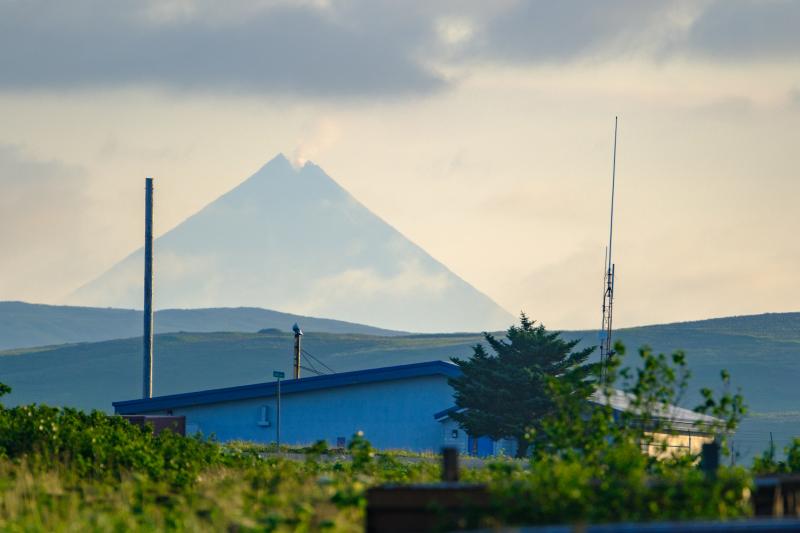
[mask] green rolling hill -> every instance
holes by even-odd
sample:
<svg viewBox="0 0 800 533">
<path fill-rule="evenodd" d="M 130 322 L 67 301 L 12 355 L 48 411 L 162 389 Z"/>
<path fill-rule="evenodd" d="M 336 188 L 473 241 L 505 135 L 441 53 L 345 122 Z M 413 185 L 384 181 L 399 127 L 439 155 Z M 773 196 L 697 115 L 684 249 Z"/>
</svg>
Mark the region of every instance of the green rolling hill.
<svg viewBox="0 0 800 533">
<path fill-rule="evenodd" d="M 686 350 L 693 375 L 691 393 L 682 404 L 691 408 L 697 401 L 696 391 L 702 386 L 718 387 L 720 369 L 731 371 L 734 387 L 741 387 L 752 413 L 733 442 L 745 458 L 765 447 L 771 431 L 779 447 L 792 436 L 800 434 L 800 391 L 797 386 L 800 376 L 800 313 L 783 313 L 631 328 L 618 331 L 615 336 L 629 347 L 628 364 L 636 364 L 635 347 L 648 344 L 658 351 Z M 22 348 L 0 352 L 0 380 L 13 387 L 14 393 L 4 398 L 6 404 L 41 403 L 110 410 L 112 401 L 135 398 L 140 393 L 141 339 L 134 337 L 107 341 L 32 348 Z M 273 370 L 289 371 L 291 366 L 292 335 L 286 332 L 267 328 L 260 333 L 246 332 L 163 333 L 156 336 L 154 372 L 155 394 L 164 394 L 252 383 L 269 380 Z M 471 346 L 481 341 L 480 334 L 368 335 L 353 333 L 307 332 L 303 339 L 305 349 L 337 372 L 469 355 Z M 566 337 L 582 339 L 583 344 L 594 344 L 596 332 L 565 332 Z"/>
<path fill-rule="evenodd" d="M 2 300 L 0 304 L 0 350 L 80 342 L 90 342 L 132 337 L 141 333 L 143 319 L 142 311 L 127 309 L 46 305 Z M 168 309 L 155 312 L 155 333 L 186 331 L 198 332 L 235 331 L 254 332 L 264 328 L 275 328 L 289 332 L 293 324 L 298 321 L 308 331 L 339 333 L 357 333 L 377 335 L 396 335 L 404 333 L 349 322 L 304 316 L 258 308 L 234 308 L 180 309 Z"/>
</svg>

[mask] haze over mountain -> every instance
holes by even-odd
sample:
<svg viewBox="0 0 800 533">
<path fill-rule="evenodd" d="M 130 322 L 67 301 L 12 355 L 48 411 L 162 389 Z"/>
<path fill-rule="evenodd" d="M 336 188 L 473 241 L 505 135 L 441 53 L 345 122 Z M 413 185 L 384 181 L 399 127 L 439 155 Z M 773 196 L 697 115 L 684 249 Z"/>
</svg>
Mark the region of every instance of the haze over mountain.
<svg viewBox="0 0 800 533">
<path fill-rule="evenodd" d="M 0 350 L 71 343 L 92 342 L 133 337 L 142 334 L 143 311 L 128 309 L 58 306 L 9 301 L 0 303 Z M 263 329 L 275 329 L 286 332 L 291 331 L 293 323 L 299 323 L 306 332 L 347 333 L 379 335 L 400 335 L 405 333 L 348 322 L 290 314 L 266 309 L 241 307 L 236 308 L 180 309 L 167 309 L 155 312 L 154 325 L 156 333 L 183 332 L 256 332 Z"/>
<path fill-rule="evenodd" d="M 280 154 L 241 184 L 156 240 L 154 247 L 156 274 L 154 304 L 157 308 L 263 307 L 307 315 L 325 316 L 387 328 L 426 332 L 504 330 L 515 318 L 363 206 L 316 165 L 309 163 L 297 170 Z M 139 249 L 96 279 L 76 291 L 68 300 L 69 304 L 134 308 L 141 308 L 143 251 Z M 159 208 L 156 188 L 156 217 Z"/>
</svg>

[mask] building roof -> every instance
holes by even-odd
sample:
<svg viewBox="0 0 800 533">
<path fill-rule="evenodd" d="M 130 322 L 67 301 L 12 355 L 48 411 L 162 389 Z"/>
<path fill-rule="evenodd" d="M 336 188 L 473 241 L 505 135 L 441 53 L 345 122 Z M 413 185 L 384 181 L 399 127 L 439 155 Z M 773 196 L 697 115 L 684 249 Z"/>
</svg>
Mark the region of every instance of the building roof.
<svg viewBox="0 0 800 533">
<path fill-rule="evenodd" d="M 457 377 L 462 373 L 457 365 L 443 361 L 431 361 L 419 363 L 369 369 L 296 379 L 289 379 L 281 382 L 281 395 L 321 390 L 357 385 L 439 375 L 447 377 Z M 176 408 L 275 396 L 277 391 L 277 381 L 155 397 L 146 399 L 113 402 L 116 414 L 139 414 Z M 699 431 L 720 421 L 716 418 L 673 405 L 665 405 L 656 410 L 655 417 L 669 422 L 673 429 L 687 431 Z M 631 412 L 633 395 L 612 388 L 612 392 L 608 397 L 601 391 L 596 391 L 588 398 L 592 403 L 609 405 L 615 410 L 621 412 Z M 434 418 L 441 421 L 460 408 L 454 406 L 433 414 Z"/>
<path fill-rule="evenodd" d="M 702 432 L 718 424 L 720 420 L 714 417 L 669 404 L 662 404 L 657 406 L 652 416 L 661 421 L 665 422 L 672 429 L 679 431 Z M 621 390 L 611 389 L 611 393 L 607 396 L 602 390 L 597 390 L 589 397 L 589 401 L 595 404 L 602 405 L 608 404 L 612 409 L 618 412 L 630 412 L 636 415 L 636 409 L 633 405 L 634 396 Z M 440 421 L 449 418 L 452 413 L 464 410 L 455 406 L 433 414 L 435 419 Z"/>
<path fill-rule="evenodd" d="M 465 410 L 465 408 L 460 408 L 457 406 L 454 406 L 438 412 L 433 415 L 435 420 L 442 420 L 450 417 L 450 415 L 456 412 L 460 412 Z"/>
<path fill-rule="evenodd" d="M 719 424 L 721 420 L 712 416 L 696 412 L 670 404 L 658 404 L 650 415 L 661 421 L 667 422 L 675 430 L 696 431 L 706 429 Z M 634 395 L 613 388 L 608 396 L 601 390 L 595 391 L 590 397 L 590 401 L 597 404 L 610 406 L 616 411 L 636 414 L 637 408 L 633 406 Z"/>
<path fill-rule="evenodd" d="M 440 375 L 448 377 L 457 377 L 461 371 L 455 364 L 443 361 L 431 361 L 419 363 L 354 371 L 297 379 L 289 379 L 281 382 L 281 395 L 356 385 L 399 380 L 420 377 Z M 152 398 L 113 402 L 116 414 L 138 414 L 190 406 L 274 396 L 277 391 L 277 381 L 263 383 L 162 396 Z"/>
</svg>

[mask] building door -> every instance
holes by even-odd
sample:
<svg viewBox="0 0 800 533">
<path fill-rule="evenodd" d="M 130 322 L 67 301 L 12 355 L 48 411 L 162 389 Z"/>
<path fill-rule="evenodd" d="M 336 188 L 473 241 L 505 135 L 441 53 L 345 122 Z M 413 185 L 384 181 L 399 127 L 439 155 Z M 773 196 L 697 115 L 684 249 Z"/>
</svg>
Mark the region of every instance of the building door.
<svg viewBox="0 0 800 533">
<path fill-rule="evenodd" d="M 469 454 L 478 457 L 487 457 L 493 455 L 494 451 L 494 443 L 492 439 L 487 436 L 478 437 L 468 436 L 468 446 Z"/>
</svg>

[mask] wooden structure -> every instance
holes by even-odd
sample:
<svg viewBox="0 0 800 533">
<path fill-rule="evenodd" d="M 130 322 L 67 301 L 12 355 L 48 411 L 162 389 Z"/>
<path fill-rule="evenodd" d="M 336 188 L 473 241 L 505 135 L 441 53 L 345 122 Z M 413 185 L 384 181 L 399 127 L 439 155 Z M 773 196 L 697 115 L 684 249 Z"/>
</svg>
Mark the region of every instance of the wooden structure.
<svg viewBox="0 0 800 533">
<path fill-rule="evenodd" d="M 800 518 L 800 474 L 776 474 L 759 476 L 755 480 L 755 488 L 752 499 L 755 516 L 770 516 L 779 518 L 788 517 Z"/>
<path fill-rule="evenodd" d="M 154 434 L 157 435 L 164 431 L 170 431 L 185 436 L 186 432 L 186 421 L 185 416 L 162 416 L 140 415 L 122 415 L 122 418 L 126 419 L 132 424 L 142 427 L 144 427 L 148 424 L 152 426 Z"/>
</svg>

